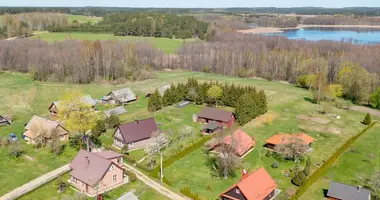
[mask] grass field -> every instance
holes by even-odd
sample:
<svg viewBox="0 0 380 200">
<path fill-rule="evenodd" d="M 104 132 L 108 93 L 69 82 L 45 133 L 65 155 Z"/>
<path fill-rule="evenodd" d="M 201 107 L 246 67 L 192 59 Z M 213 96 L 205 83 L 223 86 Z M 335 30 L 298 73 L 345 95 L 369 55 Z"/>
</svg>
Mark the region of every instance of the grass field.
<svg viewBox="0 0 380 200">
<path fill-rule="evenodd" d="M 34 36 L 33 38 L 38 38 L 50 42 L 60 41 L 68 39 L 81 40 L 88 40 L 92 41 L 101 40 L 105 40 L 134 41 L 147 42 L 155 46 L 161 50 L 166 53 L 175 53 L 178 48 L 182 45 L 185 40 L 179 39 L 158 38 L 148 37 L 125 36 L 115 36 L 110 33 L 45 33 Z M 193 39 L 189 39 L 185 41 L 194 41 Z"/>
<path fill-rule="evenodd" d="M 79 22 L 79 24 L 86 23 L 91 22 L 89 23 L 94 24 L 102 20 L 102 17 L 89 16 L 77 15 L 67 15 L 67 19 L 69 24 L 73 24 L 71 23 L 75 20 Z"/>
<path fill-rule="evenodd" d="M 172 83 L 185 82 L 188 77 L 195 77 L 202 81 L 218 81 L 222 83 L 230 83 L 255 86 L 266 91 L 270 113 L 274 120 L 270 125 L 264 125 L 258 120 L 254 120 L 241 128 L 256 139 L 257 144 L 255 150 L 245 157 L 241 167 L 236 172 L 236 176 L 225 180 L 217 178 L 212 179 L 210 175 L 211 170 L 207 163 L 207 157 L 202 148 L 194 151 L 182 159 L 177 161 L 165 169 L 165 176 L 172 184 L 174 189 L 178 191 L 184 186 L 188 186 L 205 198 L 214 198 L 238 180 L 242 168 L 253 170 L 263 166 L 278 183 L 280 189 L 284 190 L 295 189 L 290 182 L 290 178 L 284 176 L 283 172 L 294 167 L 293 161 L 284 161 L 279 163 L 279 168 L 273 170 L 270 166 L 276 158 L 264 156 L 266 152 L 262 146 L 265 139 L 278 132 L 286 132 L 295 133 L 301 131 L 305 131 L 317 140 L 313 145 L 313 150 L 310 154 L 314 171 L 340 144 L 364 127 L 360 122 L 364 117 L 363 113 L 338 109 L 332 106 L 324 105 L 330 113 L 341 115 L 342 119 L 334 119 L 322 114 L 316 114 L 316 117 L 332 120 L 328 125 L 321 125 L 295 119 L 298 114 L 311 115 L 318 106 L 309 102 L 305 97 L 312 97 L 309 92 L 288 84 L 257 79 L 225 76 L 192 72 L 158 72 L 156 79 L 130 83 L 123 85 L 97 85 L 93 84 L 81 85 L 50 83 L 33 81 L 30 76 L 21 74 L 4 72 L 0 74 L 0 84 L 4 87 L 0 88 L 0 114 L 7 114 L 12 107 L 15 123 L 10 126 L 0 128 L 0 136 L 7 136 L 11 131 L 19 134 L 23 131 L 23 127 L 33 114 L 44 116 L 48 115 L 47 109 L 51 102 L 60 98 L 65 90 L 79 90 L 96 98 L 100 98 L 110 91 L 124 87 L 129 87 L 140 96 L 140 100 L 126 106 L 128 113 L 121 116 L 123 121 L 130 121 L 151 116 L 146 110 L 147 101 L 144 97 L 145 94 L 162 85 Z M 22 158 L 15 159 L 6 157 L 8 149 L 0 147 L 0 157 L 5 158 L 0 161 L 0 179 L 9 181 L 0 182 L 0 195 L 5 193 L 29 181 L 38 176 L 54 169 L 71 161 L 76 152 L 68 147 L 63 155 L 56 157 L 51 154 L 48 149 L 35 149 L 22 141 L 21 144 L 27 155 L 33 158 L 33 160 Z M 184 125 L 192 126 L 196 131 L 202 125 L 192 122 L 192 115 L 198 112 L 202 107 L 193 105 L 180 109 L 168 107 L 156 113 L 156 118 L 162 129 L 168 132 L 175 132 Z M 371 149 L 378 149 L 376 143 L 378 136 L 372 133 L 380 130 L 377 126 L 365 136 L 373 136 L 366 139 L 372 141 L 369 149 L 360 151 L 365 157 Z M 29 98 L 32 88 L 36 88 L 35 108 L 30 110 L 23 104 L 23 100 Z M 42 199 L 52 199 L 56 193 L 50 192 L 45 195 L 40 190 L 30 193 L 31 197 Z M 102 136 L 102 141 L 107 144 L 112 144 L 112 129 Z M 144 157 L 144 152 L 140 150 L 133 153 L 137 157 Z M 341 129 L 340 133 L 329 133 L 330 128 Z M 354 163 L 342 161 L 342 169 Z M 336 180 L 344 180 L 344 177 L 349 177 L 349 171 L 344 171 L 345 176 Z M 366 162 L 355 162 L 360 164 L 357 168 L 365 167 Z M 316 184 L 316 189 L 310 191 L 320 191 L 319 185 L 326 187 L 322 184 Z M 380 159 L 376 157 L 374 163 L 378 163 Z M 49 184 L 43 187 L 53 187 Z M 141 184 L 134 186 L 140 188 Z M 107 109 L 102 106 L 101 110 Z"/>
</svg>

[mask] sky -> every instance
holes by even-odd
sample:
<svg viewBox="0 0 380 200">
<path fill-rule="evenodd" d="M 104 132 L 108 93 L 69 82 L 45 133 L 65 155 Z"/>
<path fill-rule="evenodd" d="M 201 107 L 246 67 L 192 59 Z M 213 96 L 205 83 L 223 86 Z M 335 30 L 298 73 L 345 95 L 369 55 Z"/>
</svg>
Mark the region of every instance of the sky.
<svg viewBox="0 0 380 200">
<path fill-rule="evenodd" d="M 66 7 L 100 6 L 111 7 L 178 7 L 182 8 L 195 7 L 205 7 L 209 8 L 228 7 L 302 7 L 306 6 L 335 8 L 346 7 L 380 7 L 380 0 L 313 0 L 315 1 L 307 0 L 188 0 L 184 1 L 178 0 L 0 0 L 0 6 L 22 6 L 45 7 L 49 6 Z"/>
</svg>

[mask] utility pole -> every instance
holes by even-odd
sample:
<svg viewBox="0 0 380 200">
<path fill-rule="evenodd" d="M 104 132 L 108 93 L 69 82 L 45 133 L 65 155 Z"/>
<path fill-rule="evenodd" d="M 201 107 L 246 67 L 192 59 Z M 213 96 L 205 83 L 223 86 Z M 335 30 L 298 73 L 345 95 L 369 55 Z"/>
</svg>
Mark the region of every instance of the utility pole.
<svg viewBox="0 0 380 200">
<path fill-rule="evenodd" d="M 162 183 L 163 179 L 163 166 L 162 155 L 162 151 L 160 151 L 160 180 Z"/>
</svg>

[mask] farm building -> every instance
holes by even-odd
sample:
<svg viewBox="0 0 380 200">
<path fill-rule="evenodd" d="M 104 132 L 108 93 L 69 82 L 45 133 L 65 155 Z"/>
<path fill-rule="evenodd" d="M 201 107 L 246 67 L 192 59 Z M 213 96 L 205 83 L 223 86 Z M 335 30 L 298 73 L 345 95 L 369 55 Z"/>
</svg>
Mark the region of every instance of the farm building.
<svg viewBox="0 0 380 200">
<path fill-rule="evenodd" d="M 1 116 L 0 114 L 0 128 L 2 126 L 6 126 L 11 124 L 13 122 L 11 120 L 4 116 Z"/>
<path fill-rule="evenodd" d="M 215 108 L 207 107 L 205 107 L 198 113 L 197 118 L 198 122 L 205 123 L 215 122 L 219 123 L 222 127 L 226 127 L 229 128 L 233 126 L 235 122 L 235 117 L 233 112 L 223 110 Z"/>
<path fill-rule="evenodd" d="M 182 101 L 178 103 L 178 105 L 177 103 L 175 107 L 178 108 L 183 108 L 190 104 L 190 101 Z"/>
<path fill-rule="evenodd" d="M 208 135 L 212 134 L 218 131 L 221 127 L 219 123 L 215 122 L 212 122 L 205 124 L 203 128 L 202 133 Z"/>
<path fill-rule="evenodd" d="M 330 186 L 327 193 L 327 196 L 329 200 L 370 200 L 371 198 L 371 193 L 369 189 L 363 188 L 360 186 L 357 187 L 332 181 L 331 180 L 330 185 Z"/>
<path fill-rule="evenodd" d="M 235 184 L 227 190 L 220 195 L 220 199 L 225 200 L 270 200 L 278 194 L 276 191 L 277 185 L 276 183 L 264 168 L 261 168 L 250 174 L 244 170 L 243 171 L 242 177 L 239 183 Z"/>
<path fill-rule="evenodd" d="M 120 125 L 117 127 L 113 136 L 114 137 L 114 141 L 113 145 L 121 149 L 124 145 L 128 145 L 128 149 L 133 149 L 137 148 L 142 147 L 150 143 L 151 143 L 151 138 L 153 133 L 159 131 L 159 130 L 154 118 L 147 118 L 149 119 L 140 120 L 136 120 L 136 121 L 125 124 Z"/>
<path fill-rule="evenodd" d="M 102 98 L 102 102 L 105 104 L 124 104 L 132 102 L 137 100 L 137 97 L 130 88 L 124 88 L 119 90 L 113 91 L 111 92 Z"/>
<path fill-rule="evenodd" d="M 254 148 L 256 144 L 255 140 L 252 138 L 246 133 L 240 129 L 239 129 L 235 131 L 230 135 L 228 135 L 221 141 L 212 142 L 210 146 L 210 150 L 216 152 L 221 152 L 222 145 L 227 145 L 231 147 L 234 151 L 235 155 L 241 158 L 242 158 L 250 152 L 250 150 Z"/>
<path fill-rule="evenodd" d="M 80 150 L 76 157 L 73 160 L 70 165 L 71 172 L 70 173 L 71 177 L 69 181 L 72 185 L 80 191 L 91 197 L 98 195 L 115 188 L 125 183 L 124 177 L 123 160 L 123 155 L 117 153 L 112 151 L 105 151 L 93 153 L 84 150 Z"/>
<path fill-rule="evenodd" d="M 171 84 L 167 84 L 160 87 L 156 89 L 158 90 L 158 91 L 162 98 L 163 94 L 164 96 L 165 91 L 171 88 Z M 154 91 L 149 93 L 144 97 L 149 98 L 154 92 Z"/>
<path fill-rule="evenodd" d="M 127 111 L 123 106 L 120 106 L 115 108 L 109 109 L 111 110 L 104 111 L 104 115 L 107 117 L 110 117 L 112 115 L 119 115 L 123 114 L 128 112 Z"/>
<path fill-rule="evenodd" d="M 69 140 L 69 133 L 59 122 L 50 120 L 37 116 L 33 116 L 31 120 L 29 121 L 25 127 L 25 131 L 23 134 L 25 138 L 24 139 L 28 141 L 30 143 L 35 144 L 37 139 L 42 133 L 47 140 L 52 139 L 55 130 L 58 137 L 59 137 L 61 141 L 65 141 Z"/>
<path fill-rule="evenodd" d="M 96 102 L 90 95 L 85 95 L 80 98 L 81 103 L 88 106 L 93 107 L 95 107 L 97 103 Z M 49 110 L 51 115 L 53 116 L 57 115 L 58 111 L 61 106 L 61 102 L 59 101 L 54 101 L 50 106 L 48 110 Z"/>
<path fill-rule="evenodd" d="M 287 144 L 294 142 L 295 139 L 299 140 L 303 142 L 310 147 L 314 141 L 314 138 L 304 133 L 293 134 L 283 133 L 279 133 L 275 135 L 274 135 L 266 140 L 266 148 L 274 150 L 274 149 L 276 145 Z"/>
<path fill-rule="evenodd" d="M 118 200 L 139 200 L 137 196 L 131 191 L 130 191 L 126 193 L 117 199 Z"/>
</svg>

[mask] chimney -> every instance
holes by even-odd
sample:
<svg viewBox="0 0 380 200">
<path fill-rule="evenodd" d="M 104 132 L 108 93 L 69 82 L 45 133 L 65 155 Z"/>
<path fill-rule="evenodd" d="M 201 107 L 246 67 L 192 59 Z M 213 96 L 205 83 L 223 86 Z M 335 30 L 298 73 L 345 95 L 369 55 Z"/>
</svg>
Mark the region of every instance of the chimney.
<svg viewBox="0 0 380 200">
<path fill-rule="evenodd" d="M 138 124 L 139 124 L 139 120 L 135 120 L 135 123 Z"/>
<path fill-rule="evenodd" d="M 85 160 L 85 168 L 86 170 L 89 166 L 90 161 L 86 155 Z"/>
<path fill-rule="evenodd" d="M 244 178 L 248 177 L 248 173 L 245 168 L 244 168 L 242 172 L 242 179 L 241 177 L 242 181 Z"/>
</svg>

